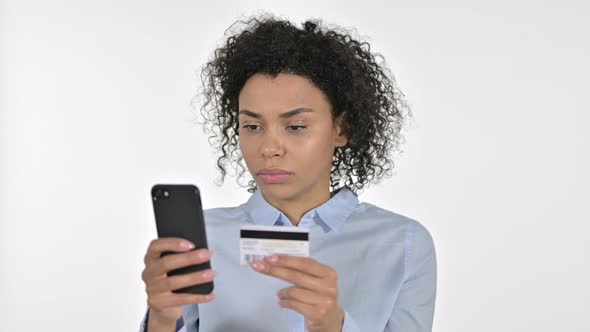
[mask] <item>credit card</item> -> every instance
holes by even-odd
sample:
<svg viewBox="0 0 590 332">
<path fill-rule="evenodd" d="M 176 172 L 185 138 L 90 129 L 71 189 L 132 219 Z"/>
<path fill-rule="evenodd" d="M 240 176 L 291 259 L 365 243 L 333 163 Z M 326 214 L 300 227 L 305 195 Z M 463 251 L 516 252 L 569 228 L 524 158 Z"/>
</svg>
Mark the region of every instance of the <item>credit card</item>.
<svg viewBox="0 0 590 332">
<path fill-rule="evenodd" d="M 270 226 L 242 225 L 240 232 L 240 265 L 246 265 L 255 260 L 260 260 L 267 256 L 275 254 L 286 254 L 296 256 L 309 257 L 309 233 L 307 229 L 303 228 L 284 226 Z"/>
</svg>

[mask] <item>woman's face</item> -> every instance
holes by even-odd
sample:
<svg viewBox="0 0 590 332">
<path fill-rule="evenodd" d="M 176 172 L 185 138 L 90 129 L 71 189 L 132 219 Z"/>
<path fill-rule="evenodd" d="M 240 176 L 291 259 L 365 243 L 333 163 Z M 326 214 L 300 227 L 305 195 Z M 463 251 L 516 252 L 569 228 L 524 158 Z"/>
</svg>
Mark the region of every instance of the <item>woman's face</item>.
<svg viewBox="0 0 590 332">
<path fill-rule="evenodd" d="M 274 79 L 264 74 L 255 74 L 246 82 L 239 95 L 239 140 L 240 148 L 247 166 L 257 185 L 268 198 L 283 200 L 296 199 L 305 195 L 323 195 L 329 192 L 330 173 L 333 155 L 336 147 L 346 144 L 346 135 L 341 135 L 339 118 L 334 124 L 331 114 L 331 106 L 325 94 L 304 77 L 292 74 L 281 73 Z M 263 175 L 264 169 L 279 169 L 288 173 L 281 175 Z"/>
</svg>

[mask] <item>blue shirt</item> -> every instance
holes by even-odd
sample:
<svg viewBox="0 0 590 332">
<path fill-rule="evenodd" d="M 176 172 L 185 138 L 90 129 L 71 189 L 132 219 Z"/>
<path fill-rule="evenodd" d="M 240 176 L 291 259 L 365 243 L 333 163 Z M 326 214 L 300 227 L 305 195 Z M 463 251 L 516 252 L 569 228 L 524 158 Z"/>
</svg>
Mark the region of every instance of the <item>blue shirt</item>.
<svg viewBox="0 0 590 332">
<path fill-rule="evenodd" d="M 240 226 L 244 224 L 267 225 L 278 225 L 286 227 L 306 227 L 309 231 L 309 245 L 310 257 L 335 269 L 338 273 L 339 301 L 345 312 L 342 332 L 396 332 L 431 331 L 434 313 L 437 275 L 435 247 L 431 236 L 427 229 L 417 221 L 365 202 L 360 203 L 356 195 L 348 187 L 343 187 L 327 201 L 306 213 L 302 218 L 298 226 L 294 226 L 282 212 L 268 203 L 261 194 L 260 189 L 253 193 L 247 202 L 239 206 L 208 209 L 204 210 L 205 223 L 209 247 L 215 254 L 211 259 L 211 267 L 218 273 L 213 282 L 216 299 L 208 303 L 185 305 L 183 314 L 177 323 L 177 332 L 225 332 L 240 331 L 273 332 L 280 331 L 305 332 L 304 317 L 295 311 L 278 306 L 277 290 L 293 285 L 274 277 L 258 273 L 249 266 L 239 264 L 239 246 Z M 149 314 L 149 305 L 139 330 L 145 331 Z"/>
</svg>

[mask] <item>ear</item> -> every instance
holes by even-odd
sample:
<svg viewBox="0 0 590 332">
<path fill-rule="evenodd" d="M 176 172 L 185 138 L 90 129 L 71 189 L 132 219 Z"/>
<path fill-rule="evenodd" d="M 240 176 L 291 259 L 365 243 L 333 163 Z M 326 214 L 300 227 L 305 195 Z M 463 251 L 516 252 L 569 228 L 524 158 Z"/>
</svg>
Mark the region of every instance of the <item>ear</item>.
<svg viewBox="0 0 590 332">
<path fill-rule="evenodd" d="M 348 136 L 349 128 L 348 124 L 345 119 L 345 112 L 342 112 L 335 120 L 334 129 L 335 135 L 334 140 L 335 138 L 335 144 L 337 147 L 341 147 L 347 144 L 348 142 Z"/>
</svg>

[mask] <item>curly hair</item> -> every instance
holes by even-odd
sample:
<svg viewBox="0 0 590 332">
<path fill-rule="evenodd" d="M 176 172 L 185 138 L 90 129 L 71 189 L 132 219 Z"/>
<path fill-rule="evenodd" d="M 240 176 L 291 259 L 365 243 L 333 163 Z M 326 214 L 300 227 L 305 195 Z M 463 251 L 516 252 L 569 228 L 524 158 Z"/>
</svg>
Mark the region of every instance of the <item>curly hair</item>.
<svg viewBox="0 0 590 332">
<path fill-rule="evenodd" d="M 202 91 L 205 100 L 200 109 L 204 121 L 200 123 L 209 135 L 209 144 L 220 153 L 217 163 L 223 182 L 228 164 L 239 167 L 238 185 L 243 186 L 239 181 L 246 171 L 238 144 L 239 133 L 238 112 L 238 96 L 246 81 L 257 72 L 274 78 L 280 73 L 294 74 L 307 78 L 326 95 L 332 107 L 332 120 L 342 114 L 349 142 L 345 145 L 336 149 L 333 157 L 330 179 L 330 187 L 333 192 L 342 182 L 356 194 L 371 182 L 376 182 L 383 177 L 390 176 L 394 165 L 391 155 L 396 149 L 401 152 L 400 145 L 404 140 L 401 133 L 405 120 L 412 115 L 389 69 L 376 63 L 375 58 L 382 55 L 370 53 L 370 44 L 353 39 L 350 32 L 338 27 L 329 29 L 323 29 L 321 19 L 306 20 L 300 29 L 286 20 L 276 18 L 272 15 L 261 15 L 245 22 L 240 20 L 231 25 L 224 34 L 237 23 L 245 24 L 244 28 L 228 37 L 223 46 L 216 49 L 212 58 L 203 65 L 201 73 Z M 253 193 L 257 189 L 254 179 L 248 182 L 248 192 Z"/>
</svg>

